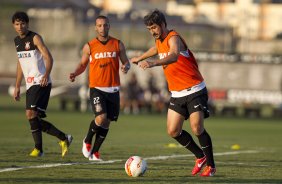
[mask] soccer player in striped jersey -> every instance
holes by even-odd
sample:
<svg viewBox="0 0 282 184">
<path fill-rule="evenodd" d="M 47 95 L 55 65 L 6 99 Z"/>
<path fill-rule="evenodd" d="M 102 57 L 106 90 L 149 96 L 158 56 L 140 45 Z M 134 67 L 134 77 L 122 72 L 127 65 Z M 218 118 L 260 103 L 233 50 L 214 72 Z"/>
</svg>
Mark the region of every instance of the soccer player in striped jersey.
<svg viewBox="0 0 282 184">
<path fill-rule="evenodd" d="M 157 66 L 162 66 L 164 71 L 171 97 L 167 117 L 167 131 L 169 135 L 194 154 L 196 158 L 196 162 L 192 171 L 192 175 L 198 174 L 206 163 L 207 165 L 201 175 L 202 176 L 213 176 L 216 171 L 213 155 L 213 151 L 211 138 L 204 127 L 204 118 L 210 117 L 207 103 L 208 97 L 206 85 L 202 76 L 198 69 L 198 66 L 194 57 L 184 40 L 176 31 L 168 29 L 164 14 L 158 10 L 155 10 L 144 17 L 144 22 L 148 30 L 155 39 L 155 46 L 151 47 L 148 51 L 137 57 L 132 58 L 131 62 L 138 64 L 143 70 Z M 197 137 L 201 146 L 201 148 L 195 143 L 191 135 L 186 131 L 182 129 L 184 121 L 189 118 L 192 131 Z M 160 56 L 159 59 L 148 61 L 146 59 L 156 55 Z"/>
<path fill-rule="evenodd" d="M 35 146 L 29 156 L 38 157 L 43 156 L 42 133 L 43 132 L 56 137 L 60 140 L 59 144 L 62 150 L 62 157 L 65 156 L 72 141 L 72 136 L 64 133 L 58 129 L 51 123 L 43 119 L 46 117 L 46 110 L 47 108 L 51 90 L 51 80 L 50 75 L 53 64 L 53 59 L 48 49 L 44 43 L 42 37 L 38 34 L 29 30 L 29 16 L 24 12 L 17 12 L 13 15 L 12 20 L 13 26 L 18 35 L 14 40 L 18 57 L 17 70 L 16 83 L 13 97 L 16 101 L 20 101 L 20 88 L 23 77 L 26 84 L 27 93 L 26 91 L 26 116 L 30 124 L 31 131 L 35 144 Z"/>
<path fill-rule="evenodd" d="M 69 74 L 69 78 L 71 82 L 74 82 L 76 77 L 77 76 L 84 72 L 89 63 L 89 77 L 90 101 L 95 118 L 91 122 L 86 136 L 83 142 L 82 151 L 83 155 L 91 161 L 97 161 L 101 160 L 99 150 L 108 133 L 111 121 L 117 121 L 119 115 L 120 105 L 120 98 L 119 94 L 120 86 L 120 79 L 119 72 L 120 68 L 123 73 L 127 73 L 130 68 L 130 63 L 127 57 L 124 44 L 119 40 L 109 35 L 110 24 L 109 19 L 105 16 L 98 16 L 95 21 L 95 29 L 97 36 L 84 45 L 82 52 L 82 58 L 74 72 Z M 96 133 L 94 144 L 92 146 L 92 139 Z"/>
</svg>

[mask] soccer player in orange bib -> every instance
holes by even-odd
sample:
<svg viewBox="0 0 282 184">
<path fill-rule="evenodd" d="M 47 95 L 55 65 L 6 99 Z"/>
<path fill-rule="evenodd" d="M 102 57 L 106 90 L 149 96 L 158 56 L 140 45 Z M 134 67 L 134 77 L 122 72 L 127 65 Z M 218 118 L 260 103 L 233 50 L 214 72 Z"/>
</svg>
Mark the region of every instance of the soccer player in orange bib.
<svg viewBox="0 0 282 184">
<path fill-rule="evenodd" d="M 91 123 L 87 135 L 83 141 L 82 152 L 85 157 L 92 161 L 97 161 L 101 160 L 99 150 L 108 133 L 111 120 L 112 121 L 117 121 L 119 115 L 120 105 L 120 98 L 119 94 L 120 84 L 119 68 L 123 73 L 127 73 L 130 68 L 130 63 L 127 57 L 124 44 L 119 40 L 113 37 L 109 36 L 110 23 L 108 18 L 104 16 L 98 16 L 95 21 L 95 29 L 97 37 L 85 44 L 82 51 L 82 57 L 80 62 L 74 72 L 69 74 L 69 78 L 71 82 L 74 82 L 76 77 L 77 76 L 84 72 L 89 63 L 89 77 L 90 99 L 95 118 Z M 96 134 L 94 143 L 92 146 L 92 138 Z M 118 65 L 121 60 L 122 66 Z"/>
<path fill-rule="evenodd" d="M 149 31 L 155 39 L 155 46 L 152 47 L 140 56 L 132 58 L 131 61 L 143 69 L 151 68 L 157 66 L 162 66 L 168 85 L 169 90 L 171 94 L 167 117 L 167 131 L 169 135 L 194 154 L 196 158 L 196 162 L 191 175 L 195 175 L 201 171 L 202 167 L 206 164 L 206 166 L 200 176 L 213 176 L 216 171 L 213 155 L 213 151 L 211 138 L 204 127 L 204 118 L 209 117 L 208 103 L 208 95 L 205 82 L 199 70 L 195 59 L 184 40 L 176 31 L 168 29 L 164 14 L 158 10 L 155 10 L 144 17 L 144 23 Z M 195 143 L 191 135 L 186 131 L 182 129 L 184 121 L 188 119 L 189 118 L 192 131 L 198 138 L 201 148 Z M 159 59 L 148 61 L 146 59 L 156 55 L 158 55 Z"/>
</svg>

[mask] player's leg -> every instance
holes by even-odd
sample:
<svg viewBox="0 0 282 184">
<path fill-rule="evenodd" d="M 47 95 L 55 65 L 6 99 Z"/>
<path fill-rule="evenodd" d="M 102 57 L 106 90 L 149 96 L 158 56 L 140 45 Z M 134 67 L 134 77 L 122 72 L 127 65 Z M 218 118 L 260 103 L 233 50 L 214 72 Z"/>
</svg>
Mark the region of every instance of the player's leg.
<svg viewBox="0 0 282 184">
<path fill-rule="evenodd" d="M 84 141 L 86 144 L 90 144 L 91 146 L 92 142 L 93 136 L 96 134 L 99 128 L 99 126 L 97 124 L 95 119 L 93 120 L 92 120 L 89 126 L 87 134 L 84 140 Z"/>
<path fill-rule="evenodd" d="M 179 142 L 184 147 L 189 150 L 195 155 L 196 159 L 194 168 L 192 170 L 192 175 L 194 175 L 198 173 L 206 162 L 206 158 L 204 154 L 202 149 L 195 143 L 192 137 L 187 131 L 183 130 L 182 129 L 183 124 L 184 120 L 184 117 L 176 112 L 170 109 L 169 108 L 168 113 L 167 130 L 169 135 Z"/>
<path fill-rule="evenodd" d="M 207 165 L 207 166 L 204 171 L 201 175 L 205 175 L 212 176 L 215 172 L 215 166 L 213 154 L 213 150 L 212 141 L 210 136 L 207 132 L 204 127 L 204 118 L 208 118 L 209 114 L 207 103 L 208 98 L 206 92 L 205 94 L 205 89 L 200 92 L 200 93 L 204 92 L 204 94 L 202 94 L 194 98 L 193 99 L 188 105 L 188 107 L 190 115 L 189 120 L 190 118 L 190 124 L 193 134 L 197 136 L 202 149 L 203 150 L 206 157 Z M 204 174 L 207 173 L 207 168 L 209 168 L 208 174 Z"/>
<path fill-rule="evenodd" d="M 91 154 L 90 160 L 96 160 L 96 158 L 100 159 L 99 150 L 104 141 L 105 140 L 109 130 L 111 120 L 112 121 L 117 121 L 119 115 L 120 107 L 120 101 L 119 92 L 114 93 L 110 93 L 100 92 L 102 97 L 100 99 L 100 105 L 102 108 L 101 112 L 106 112 L 97 116 L 96 116 L 95 120 L 99 126 L 99 128 L 96 134 L 96 136 L 94 144 L 92 149 Z"/>
<path fill-rule="evenodd" d="M 62 157 L 64 157 L 67 153 L 69 151 L 69 147 L 71 144 L 73 139 L 72 135 L 68 134 L 66 134 L 60 130 L 51 123 L 45 120 L 41 119 L 40 118 L 40 122 L 42 126 L 42 131 L 50 135 L 57 137 L 60 141 L 59 140 L 59 144 L 61 147 Z"/>
<path fill-rule="evenodd" d="M 201 158 L 204 157 L 203 151 L 202 151 L 194 141 L 191 135 L 186 131 L 182 129 L 183 123 L 185 119 L 182 115 L 174 111 L 175 110 L 168 109 L 167 122 L 167 133 L 178 142 L 187 149 L 191 151 L 197 158 Z"/>
<path fill-rule="evenodd" d="M 200 158 L 204 156 L 203 152 L 194 141 L 191 135 L 186 131 L 182 129 L 184 120 L 188 119 L 188 112 L 185 106 L 186 101 L 186 97 L 175 98 L 171 97 L 168 109 L 167 120 L 167 130 L 168 134 L 183 146 L 187 149 L 191 151 L 197 158 Z"/>
<path fill-rule="evenodd" d="M 89 160 L 96 161 L 97 161 L 101 160 L 99 151 L 108 133 L 110 124 L 110 120 L 107 119 L 107 114 L 105 113 L 100 115 L 95 118 L 95 123 L 96 121 L 98 125 L 98 129 L 96 131 L 95 141 L 94 142 L 93 147 L 90 153 Z"/>
<path fill-rule="evenodd" d="M 51 123 L 43 119 L 40 119 L 40 121 L 42 125 L 42 131 L 50 135 L 57 137 L 59 140 L 64 141 L 66 140 L 67 134 L 66 134 L 57 128 Z"/>
<path fill-rule="evenodd" d="M 83 140 L 82 152 L 85 158 L 88 158 L 90 155 L 91 150 L 92 146 L 92 141 L 93 137 L 98 130 L 99 128 L 100 127 L 96 124 L 95 120 L 96 119 L 92 120 L 89 126 L 88 131 L 84 139 Z"/>
<path fill-rule="evenodd" d="M 36 111 L 27 109 L 26 111 L 26 115 L 30 123 L 30 127 L 32 135 L 35 145 L 35 146 L 31 153 L 30 152 L 30 156 L 36 157 L 43 156 L 42 136 L 42 129 L 40 121 L 37 115 Z"/>
<path fill-rule="evenodd" d="M 47 85 L 49 86 L 44 87 L 40 87 L 39 92 L 38 90 L 39 98 L 37 104 L 37 110 L 40 122 L 42 129 L 42 131 L 48 134 L 56 137 L 60 140 L 59 145 L 61 146 L 62 152 L 62 156 L 65 156 L 68 151 L 68 147 L 69 147 L 72 141 L 73 137 L 70 135 L 66 134 L 62 131 L 60 130 L 51 123 L 47 121 L 42 119 L 42 118 L 46 117 L 46 113 L 45 113 L 47 108 L 50 96 L 51 88 L 51 84 Z"/>
<path fill-rule="evenodd" d="M 30 156 L 38 157 L 43 155 L 42 136 L 42 129 L 40 121 L 38 117 L 37 116 L 37 109 L 36 104 L 38 100 L 39 96 L 38 92 L 39 86 L 33 86 L 29 88 L 26 93 L 26 116 L 29 121 L 32 135 L 35 145 L 34 149 L 33 150 L 30 154 Z"/>
<path fill-rule="evenodd" d="M 37 92 L 38 96 L 38 99 L 36 103 L 36 107 L 39 119 L 41 124 L 42 130 L 44 132 L 50 135 L 55 136 L 59 139 L 61 140 L 65 140 L 66 139 L 66 135 L 61 131 L 58 129 L 51 123 L 47 121 L 42 119 L 46 117 L 46 111 L 48 104 L 50 96 L 51 88 L 51 84 L 47 84 L 49 85 L 45 87 L 39 87 Z"/>
<path fill-rule="evenodd" d="M 92 110 L 94 114 L 96 117 L 105 112 L 102 112 L 103 107 L 102 109 L 101 99 L 102 101 L 104 97 L 102 96 L 98 90 L 94 88 L 90 88 L 90 101 L 92 108 Z M 99 126 L 95 120 L 95 117 L 94 120 L 92 120 L 89 126 L 87 134 L 84 140 L 84 143 L 89 144 L 91 145 L 92 143 L 93 136 L 96 134 L 99 128 Z M 91 146 L 90 147 L 91 149 Z"/>
<path fill-rule="evenodd" d="M 193 133 L 198 137 L 199 141 L 200 144 L 206 156 L 207 160 L 207 166 L 201 176 L 213 176 L 215 172 L 215 165 L 213 155 L 213 148 L 211 138 L 210 136 L 204 128 L 204 116 L 202 112 L 198 111 L 199 112 L 195 112 L 190 115 L 190 122 Z"/>
<path fill-rule="evenodd" d="M 91 153 L 92 142 L 93 136 L 99 132 L 100 131 L 100 127 L 103 122 L 106 118 L 103 117 L 107 117 L 106 112 L 106 108 L 105 97 L 102 92 L 102 91 L 99 90 L 94 88 L 90 88 L 90 100 L 92 108 L 92 110 L 95 116 L 95 119 L 91 121 L 87 134 L 83 142 L 82 150 L 83 154 L 86 158 L 91 157 L 92 157 L 93 153 Z"/>
</svg>

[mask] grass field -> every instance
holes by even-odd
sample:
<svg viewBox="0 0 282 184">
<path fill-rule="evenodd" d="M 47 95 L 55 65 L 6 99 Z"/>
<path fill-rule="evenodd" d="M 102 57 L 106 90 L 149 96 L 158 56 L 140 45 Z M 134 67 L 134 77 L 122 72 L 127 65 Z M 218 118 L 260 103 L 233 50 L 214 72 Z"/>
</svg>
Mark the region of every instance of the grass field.
<svg viewBox="0 0 282 184">
<path fill-rule="evenodd" d="M 190 152 L 178 146 L 171 148 L 166 145 L 176 142 L 166 135 L 166 115 L 121 115 L 117 123 L 113 123 L 107 138 L 100 151 L 102 158 L 106 162 L 96 163 L 90 162 L 81 155 L 81 144 L 92 118 L 92 112 L 82 113 L 72 111 L 64 112 L 58 111 L 56 99 L 51 100 L 47 120 L 54 123 L 57 127 L 73 135 L 74 140 L 69 153 L 65 158 L 61 158 L 57 139 L 44 134 L 44 148 L 45 156 L 41 158 L 31 158 L 27 155 L 33 147 L 33 143 L 28 124 L 24 112 L 24 99 L 18 104 L 6 96 L 0 96 L 0 183 L 71 183 L 81 184 L 86 183 L 157 183 L 282 183 L 282 150 L 281 146 L 282 134 L 282 121 L 267 119 L 240 119 L 215 117 L 207 119 L 205 125 L 213 140 L 217 172 L 215 177 L 209 178 L 194 177 L 189 174 L 194 164 L 194 159 Z M 124 164 L 127 158 L 132 155 L 138 155 L 147 159 L 148 169 L 144 177 L 134 178 L 128 177 L 124 170 Z M 241 148 L 237 150 L 230 149 L 233 144 L 239 144 Z M 185 129 L 190 131 L 188 121 L 185 125 Z"/>
</svg>

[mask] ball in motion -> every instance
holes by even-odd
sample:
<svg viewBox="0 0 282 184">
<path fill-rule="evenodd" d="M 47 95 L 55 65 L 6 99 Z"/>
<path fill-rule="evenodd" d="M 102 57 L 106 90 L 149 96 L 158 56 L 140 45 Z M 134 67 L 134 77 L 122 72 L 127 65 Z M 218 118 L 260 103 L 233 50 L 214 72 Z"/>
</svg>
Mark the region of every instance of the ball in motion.
<svg viewBox="0 0 282 184">
<path fill-rule="evenodd" d="M 132 156 L 126 161 L 125 166 L 125 170 L 128 176 L 132 177 L 136 177 L 143 176 L 147 169 L 147 165 L 146 161 L 142 158 L 138 156 Z"/>
</svg>

